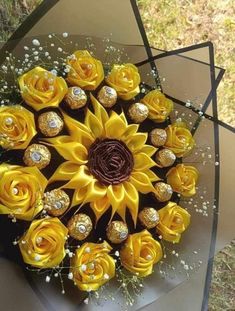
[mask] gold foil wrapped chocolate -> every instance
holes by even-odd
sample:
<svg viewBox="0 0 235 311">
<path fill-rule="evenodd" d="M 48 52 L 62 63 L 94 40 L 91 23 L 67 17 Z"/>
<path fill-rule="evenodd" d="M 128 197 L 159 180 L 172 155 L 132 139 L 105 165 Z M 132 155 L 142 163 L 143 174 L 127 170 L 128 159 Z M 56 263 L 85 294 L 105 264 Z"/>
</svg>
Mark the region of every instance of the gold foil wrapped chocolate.
<svg viewBox="0 0 235 311">
<path fill-rule="evenodd" d="M 168 167 L 173 165 L 176 159 L 176 157 L 174 153 L 169 149 L 164 148 L 164 149 L 159 150 L 156 155 L 156 162 L 157 166 L 161 167 Z"/>
<path fill-rule="evenodd" d="M 51 154 L 49 150 L 46 146 L 39 144 L 33 144 L 29 146 L 25 151 L 23 159 L 24 163 L 28 166 L 35 166 L 39 169 L 42 169 L 46 167 L 50 162 L 51 158 Z"/>
<path fill-rule="evenodd" d="M 46 112 L 41 114 L 38 119 L 38 126 L 42 134 L 48 137 L 52 137 L 58 135 L 61 131 L 63 127 L 64 123 L 62 119 L 56 112 L 50 111 L 51 112 Z"/>
<path fill-rule="evenodd" d="M 141 103 L 133 103 L 129 108 L 128 112 L 131 119 L 136 123 L 142 123 L 148 116 L 149 110 L 147 106 L 145 104 Z"/>
<path fill-rule="evenodd" d="M 171 197 L 173 193 L 173 191 L 170 185 L 163 182 L 159 182 L 157 183 L 156 183 L 154 187 L 155 187 L 155 195 L 158 201 L 162 202 L 166 202 L 166 201 L 170 200 Z"/>
<path fill-rule="evenodd" d="M 69 235 L 75 239 L 78 240 L 82 241 L 82 240 L 86 239 L 92 230 L 93 226 L 92 222 L 89 216 L 85 214 L 81 213 L 74 215 L 69 221 L 67 226 L 69 231 Z"/>
<path fill-rule="evenodd" d="M 164 145 L 166 141 L 167 137 L 167 134 L 165 130 L 164 129 L 156 128 L 154 129 L 150 132 L 150 138 L 152 145 L 156 146 L 154 147 L 159 147 Z"/>
<path fill-rule="evenodd" d="M 117 93 L 115 89 L 108 86 L 103 86 L 99 92 L 98 95 L 98 99 L 99 101 L 104 107 L 109 108 L 113 106 L 116 103 L 117 99 Z"/>
<path fill-rule="evenodd" d="M 117 244 L 121 243 L 122 242 L 127 239 L 128 235 L 128 228 L 126 224 L 122 221 L 112 221 L 108 226 L 106 231 L 107 237 L 112 243 Z"/>
<path fill-rule="evenodd" d="M 81 108 L 85 106 L 87 102 L 87 96 L 85 92 L 79 87 L 75 86 L 69 88 L 67 93 L 64 99 L 67 104 L 72 110 Z"/>
<path fill-rule="evenodd" d="M 45 193 L 43 202 L 44 204 L 44 208 L 48 213 L 49 215 L 57 217 L 63 215 L 68 208 L 70 204 L 70 199 L 66 192 L 60 189 L 55 189 L 53 190 Z"/>
<path fill-rule="evenodd" d="M 158 224 L 159 220 L 159 215 L 157 211 L 153 208 L 151 207 L 146 207 L 139 213 L 138 217 L 141 223 L 145 228 L 149 229 L 153 228 Z"/>
</svg>

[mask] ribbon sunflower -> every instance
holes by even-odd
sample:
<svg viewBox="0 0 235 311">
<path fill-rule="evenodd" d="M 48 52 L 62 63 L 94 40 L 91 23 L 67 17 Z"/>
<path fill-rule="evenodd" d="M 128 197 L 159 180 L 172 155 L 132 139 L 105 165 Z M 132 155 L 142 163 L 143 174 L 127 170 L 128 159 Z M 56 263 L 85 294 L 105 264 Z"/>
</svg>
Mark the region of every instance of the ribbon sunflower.
<svg viewBox="0 0 235 311">
<path fill-rule="evenodd" d="M 72 206 L 89 203 L 95 214 L 97 221 L 108 209 L 111 205 L 112 209 L 111 219 L 116 212 L 125 220 L 126 209 L 128 208 L 135 224 L 137 220 L 139 201 L 139 192 L 144 194 L 155 191 L 152 182 L 159 180 L 158 176 L 150 169 L 157 164 L 150 158 L 157 150 L 152 146 L 146 145 L 147 133 L 142 133 L 138 132 L 138 124 L 128 124 L 126 119 L 124 113 L 118 114 L 113 111 L 109 115 L 97 100 L 91 94 L 91 99 L 94 110 L 94 114 L 87 108 L 84 124 L 74 119 L 63 113 L 64 121 L 66 125 L 69 135 L 45 139 L 49 144 L 53 146 L 66 161 L 60 165 L 50 179 L 50 183 L 57 181 L 68 181 L 62 187 L 68 189 L 73 189 L 74 193 L 72 201 Z"/>
</svg>

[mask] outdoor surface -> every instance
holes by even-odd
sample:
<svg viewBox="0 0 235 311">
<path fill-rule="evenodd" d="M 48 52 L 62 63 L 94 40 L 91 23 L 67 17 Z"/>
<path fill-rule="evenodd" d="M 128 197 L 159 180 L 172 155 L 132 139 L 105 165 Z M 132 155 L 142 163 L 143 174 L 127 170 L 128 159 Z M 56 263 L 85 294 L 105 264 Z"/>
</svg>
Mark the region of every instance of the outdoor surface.
<svg viewBox="0 0 235 311">
<path fill-rule="evenodd" d="M 219 87 L 218 92 L 219 115 L 220 119 L 229 124 L 235 127 L 235 21 L 235 0 L 138 0 L 140 10 L 150 43 L 153 46 L 161 49 L 168 50 L 176 49 L 181 47 L 199 43 L 203 41 L 212 41 L 215 47 L 216 65 L 220 66 L 226 69 L 225 75 Z M 215 257 L 213 273 L 213 278 L 210 292 L 209 307 L 209 311 L 235 311 L 235 240 Z M 0 0 L 0 42 L 4 42 L 10 35 L 27 16 L 41 1 L 39 0 Z"/>
</svg>

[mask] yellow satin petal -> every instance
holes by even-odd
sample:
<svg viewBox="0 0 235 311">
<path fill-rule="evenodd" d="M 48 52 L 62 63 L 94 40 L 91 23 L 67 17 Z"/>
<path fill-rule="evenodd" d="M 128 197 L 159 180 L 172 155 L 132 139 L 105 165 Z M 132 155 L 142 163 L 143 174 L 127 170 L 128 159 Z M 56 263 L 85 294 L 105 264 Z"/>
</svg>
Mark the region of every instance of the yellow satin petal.
<svg viewBox="0 0 235 311">
<path fill-rule="evenodd" d="M 156 166 L 156 164 L 147 154 L 143 153 L 138 153 L 134 155 L 134 170 L 137 171 L 141 171 L 143 172 L 148 169 L 154 166 Z"/>
<path fill-rule="evenodd" d="M 162 179 L 158 177 L 154 172 L 149 169 L 147 170 L 146 171 L 145 169 L 144 174 L 148 176 L 149 180 L 152 182 L 161 180 Z"/>
<path fill-rule="evenodd" d="M 91 129 L 87 128 L 88 127 L 67 115 L 68 114 L 63 113 L 63 116 L 65 124 L 70 134 L 71 138 L 73 138 L 73 140 L 78 142 L 82 144 L 87 148 L 94 142 L 94 137 L 92 136 Z"/>
<path fill-rule="evenodd" d="M 98 119 L 104 128 L 105 123 L 107 122 L 109 118 L 108 114 L 105 109 L 91 93 L 90 96 L 91 100 L 94 110 L 95 114 Z"/>
<path fill-rule="evenodd" d="M 71 180 L 77 172 L 79 169 L 79 164 L 71 162 L 68 161 L 61 164 L 56 170 L 49 180 L 49 183 L 52 183 L 56 181 L 64 181 Z"/>
<path fill-rule="evenodd" d="M 107 192 L 107 187 L 102 185 L 97 181 L 94 178 L 87 186 L 87 192 L 85 198 L 84 196 L 83 204 L 88 203 L 86 202 L 91 202 L 96 201 L 105 197 Z"/>
<path fill-rule="evenodd" d="M 87 191 L 87 187 L 85 186 L 86 187 L 76 189 L 74 192 L 73 198 L 72 200 L 71 207 L 73 207 L 82 203 L 86 195 Z M 79 206 L 78 211 L 79 209 L 82 206 Z"/>
<path fill-rule="evenodd" d="M 121 184 L 119 185 L 112 185 L 108 186 L 107 191 L 107 196 L 109 200 L 112 207 L 112 211 L 111 218 L 111 220 L 113 216 L 117 210 L 119 206 L 123 201 L 125 198 L 124 186 Z"/>
<path fill-rule="evenodd" d="M 122 111 L 123 112 L 119 115 L 121 119 L 122 119 L 126 126 L 127 127 L 128 127 L 128 123 L 126 119 L 125 113 Z"/>
<path fill-rule="evenodd" d="M 147 154 L 149 157 L 152 157 L 154 154 L 158 149 L 152 146 L 148 145 L 144 145 L 142 149 L 139 150 L 139 152 Z"/>
<path fill-rule="evenodd" d="M 122 139 L 122 136 L 126 129 L 126 125 L 125 123 L 116 112 L 112 112 L 112 113 L 109 119 L 105 124 L 105 129 L 106 137 L 111 138 L 118 139 Z"/>
<path fill-rule="evenodd" d="M 107 196 L 105 196 L 95 201 L 92 201 L 90 204 L 90 205 L 96 216 L 96 221 L 98 221 L 103 214 L 107 211 L 110 206 L 110 202 Z"/>
<path fill-rule="evenodd" d="M 134 226 L 136 226 L 138 213 L 139 209 L 139 196 L 138 192 L 134 186 L 129 182 L 124 182 L 123 185 L 124 185 L 125 195 L 125 204 L 128 208 L 131 214 L 134 224 Z M 121 206 L 117 211 L 118 213 L 122 218 L 125 222 L 125 208 L 124 210 Z"/>
<path fill-rule="evenodd" d="M 70 161 L 81 165 L 87 163 L 87 159 L 88 155 L 87 149 L 81 144 L 76 142 L 70 142 L 72 143 L 67 143 L 56 145 L 53 146 L 62 157 L 68 161 Z"/>
<path fill-rule="evenodd" d="M 139 126 L 136 124 L 132 124 L 128 125 L 125 131 L 122 136 L 122 139 L 126 142 L 131 138 L 132 138 L 133 135 L 137 133 Z"/>
<path fill-rule="evenodd" d="M 132 172 L 130 179 L 130 181 L 136 188 L 136 189 L 142 193 L 146 194 L 147 193 L 156 191 L 154 189 L 154 188 L 147 175 L 142 172 Z"/>
<path fill-rule="evenodd" d="M 63 188 L 74 189 L 79 189 L 85 187 L 94 180 L 94 178 L 89 172 L 86 166 L 85 165 L 81 165 L 74 175 L 71 180 L 68 181 L 63 187 Z"/>
<path fill-rule="evenodd" d="M 43 144 L 45 142 L 50 143 L 47 145 L 57 145 L 61 144 L 70 143 L 74 141 L 72 138 L 72 137 L 65 135 L 61 135 L 63 136 L 59 136 L 51 138 L 43 138 L 42 140 Z"/>
<path fill-rule="evenodd" d="M 145 133 L 137 133 L 132 136 L 133 137 L 128 138 L 125 142 L 129 149 L 134 153 L 140 150 L 144 145 L 147 139 L 147 134 Z"/>
<path fill-rule="evenodd" d="M 96 138 L 100 138 L 102 136 L 103 132 L 103 128 L 101 123 L 97 117 L 88 109 L 86 113 L 85 121 L 85 125 L 90 129 L 93 137 Z"/>
</svg>

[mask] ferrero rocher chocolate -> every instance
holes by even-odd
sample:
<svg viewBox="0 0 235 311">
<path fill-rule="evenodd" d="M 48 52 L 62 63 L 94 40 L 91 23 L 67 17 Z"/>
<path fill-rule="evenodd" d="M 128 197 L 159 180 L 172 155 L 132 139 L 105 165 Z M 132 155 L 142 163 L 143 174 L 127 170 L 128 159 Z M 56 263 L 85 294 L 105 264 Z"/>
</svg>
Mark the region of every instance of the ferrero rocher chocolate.
<svg viewBox="0 0 235 311">
<path fill-rule="evenodd" d="M 107 237 L 112 243 L 117 244 L 118 244 L 124 241 L 128 236 L 128 228 L 126 224 L 122 221 L 112 221 L 108 226 L 106 230 Z"/>
<path fill-rule="evenodd" d="M 141 103 L 133 103 L 129 108 L 128 112 L 130 117 L 133 121 L 137 123 L 141 123 L 148 117 L 149 111 L 148 107 L 145 104 Z"/>
<path fill-rule="evenodd" d="M 75 239 L 81 241 L 88 237 L 93 227 L 92 222 L 89 216 L 85 214 L 81 213 L 74 215 L 69 221 L 67 226 L 69 231 L 69 235 Z"/>
<path fill-rule="evenodd" d="M 70 204 L 70 199 L 66 192 L 60 189 L 55 189 L 53 190 L 45 193 L 43 202 L 44 204 L 44 208 L 48 213 L 49 215 L 57 217 L 60 216 L 65 213 L 65 212 L 68 208 Z"/>
<path fill-rule="evenodd" d="M 116 90 L 108 86 L 103 86 L 99 92 L 98 95 L 98 99 L 101 104 L 105 107 L 108 108 L 112 107 L 116 102 L 117 100 L 117 94 Z"/>
<path fill-rule="evenodd" d="M 159 167 L 168 167 L 174 164 L 176 157 L 174 153 L 169 149 L 164 148 L 164 149 L 159 150 L 156 155 L 156 162 Z"/>
<path fill-rule="evenodd" d="M 81 108 L 85 106 L 87 101 L 87 96 L 85 92 L 79 87 L 74 86 L 69 88 L 67 93 L 64 99 L 67 104 L 72 110 Z"/>
<path fill-rule="evenodd" d="M 164 145 L 166 141 L 167 137 L 167 134 L 165 130 L 164 129 L 157 128 L 153 129 L 150 133 L 150 138 L 151 142 L 155 147 L 159 147 Z"/>
<path fill-rule="evenodd" d="M 159 182 L 157 183 L 156 183 L 154 187 L 155 187 L 155 195 L 158 201 L 162 202 L 166 202 L 166 201 L 170 200 L 171 197 L 173 193 L 173 191 L 170 185 L 163 182 Z"/>
<path fill-rule="evenodd" d="M 33 144 L 29 146 L 25 151 L 23 159 L 24 163 L 28 166 L 35 166 L 39 169 L 42 169 L 46 167 L 50 162 L 51 158 L 51 154 L 47 147 L 43 145 L 39 144 Z"/>
<path fill-rule="evenodd" d="M 150 207 L 146 207 L 140 212 L 138 216 L 141 223 L 145 228 L 149 229 L 153 228 L 158 224 L 159 220 L 159 215 L 157 211 L 154 208 Z"/>
<path fill-rule="evenodd" d="M 61 118 L 56 112 L 50 111 L 51 112 L 46 112 L 41 114 L 38 119 L 38 125 L 40 130 L 42 134 L 48 137 L 52 137 L 58 135 L 61 131 L 63 127 L 64 124 L 62 119 Z"/>
</svg>

